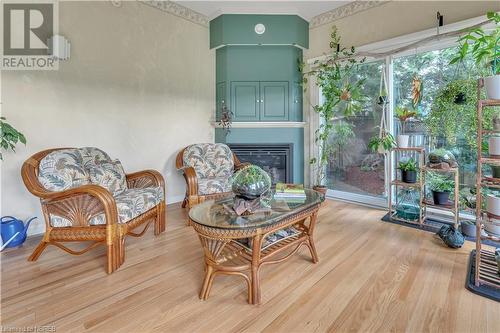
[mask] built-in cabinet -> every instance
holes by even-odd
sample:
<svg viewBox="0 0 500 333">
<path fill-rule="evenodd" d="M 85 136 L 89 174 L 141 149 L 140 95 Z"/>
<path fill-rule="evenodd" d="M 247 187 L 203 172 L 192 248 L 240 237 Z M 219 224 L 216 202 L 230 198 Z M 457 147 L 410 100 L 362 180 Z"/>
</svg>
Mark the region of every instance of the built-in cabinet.
<svg viewBox="0 0 500 333">
<path fill-rule="evenodd" d="M 293 46 L 227 46 L 217 50 L 216 56 L 217 68 L 216 104 L 218 120 L 220 116 L 220 111 L 224 105 L 233 113 L 233 121 L 237 122 L 272 121 L 302 121 L 302 95 L 301 74 L 298 69 L 298 61 L 302 59 L 302 50 Z"/>
<path fill-rule="evenodd" d="M 233 81 L 231 84 L 231 109 L 233 113 L 233 121 L 287 121 L 289 118 L 289 82 L 285 81 L 265 81 L 261 82 L 255 81 Z"/>
</svg>

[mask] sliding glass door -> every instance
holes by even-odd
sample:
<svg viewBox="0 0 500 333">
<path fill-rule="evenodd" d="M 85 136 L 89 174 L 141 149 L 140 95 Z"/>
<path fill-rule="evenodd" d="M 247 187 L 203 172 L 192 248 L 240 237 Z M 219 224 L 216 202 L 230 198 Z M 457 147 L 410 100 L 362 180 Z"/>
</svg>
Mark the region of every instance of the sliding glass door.
<svg viewBox="0 0 500 333">
<path fill-rule="evenodd" d="M 382 111 L 382 106 L 378 104 L 379 89 L 381 73 L 384 69 L 385 59 L 361 64 L 355 74 L 355 79 L 365 79 L 362 91 L 365 97 L 362 112 L 350 117 L 341 117 L 333 119 L 334 133 L 331 139 L 335 148 L 330 159 L 327 169 L 327 185 L 335 196 L 340 196 L 346 199 L 352 199 L 357 196 L 367 196 L 379 198 L 383 198 L 385 194 L 385 165 L 384 156 L 373 152 L 367 147 L 371 137 L 378 134 Z"/>
</svg>

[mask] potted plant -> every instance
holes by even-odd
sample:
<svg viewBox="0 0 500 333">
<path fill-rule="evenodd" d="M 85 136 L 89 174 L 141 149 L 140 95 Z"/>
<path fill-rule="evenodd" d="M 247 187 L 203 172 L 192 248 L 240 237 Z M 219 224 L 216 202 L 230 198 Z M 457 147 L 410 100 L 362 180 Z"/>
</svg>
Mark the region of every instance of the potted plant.
<svg viewBox="0 0 500 333">
<path fill-rule="evenodd" d="M 449 201 L 449 197 L 450 193 L 454 190 L 455 186 L 454 181 L 450 179 L 446 176 L 435 172 L 429 172 L 427 180 L 429 187 L 432 192 L 433 200 L 435 205 L 446 205 Z"/>
<path fill-rule="evenodd" d="M 412 158 L 411 158 L 406 161 L 400 161 L 398 167 L 401 171 L 401 177 L 403 182 L 408 183 L 416 183 L 417 177 L 417 165 L 416 161 Z"/>
<path fill-rule="evenodd" d="M 361 88 L 365 79 L 357 79 L 353 73 L 358 64 L 363 63 L 365 59 L 357 59 L 354 47 L 348 48 L 340 47 L 340 38 L 334 25 L 331 35 L 330 50 L 330 56 L 323 61 L 318 60 L 313 63 L 310 70 L 304 71 L 304 62 L 299 65 L 300 71 L 304 74 L 303 79 L 304 86 L 308 81 L 308 77 L 315 77 L 316 83 L 321 89 L 324 98 L 322 105 L 315 105 L 313 109 L 319 116 L 320 124 L 318 128 L 315 132 L 315 143 L 318 148 L 318 154 L 309 160 L 313 173 L 314 171 L 313 188 L 325 194 L 327 189 L 325 184 L 326 172 L 326 167 L 335 148 L 334 143 L 332 139 L 335 129 L 333 122 L 336 117 L 340 115 L 346 117 L 351 116 L 361 111 L 362 103 L 365 99 L 361 92 Z"/>
<path fill-rule="evenodd" d="M 399 133 L 397 136 L 397 143 L 398 147 L 403 148 L 407 148 L 408 146 L 409 139 L 409 135 L 405 134 L 405 122 L 409 119 L 415 117 L 417 113 L 413 110 L 411 110 L 408 108 L 400 106 L 397 106 L 395 110 L 395 114 L 396 116 L 399 120 Z"/>
<path fill-rule="evenodd" d="M 500 158 L 500 136 L 496 135 L 492 135 L 494 136 L 490 136 L 488 140 L 488 152 L 490 157 L 493 158 Z"/>
<path fill-rule="evenodd" d="M 393 135 L 386 131 L 384 131 L 381 136 L 373 136 L 370 140 L 368 144 L 368 146 L 373 152 L 377 152 L 381 154 L 384 154 L 390 151 L 392 148 L 396 147 L 396 142 Z"/>
<path fill-rule="evenodd" d="M 450 64 L 461 61 L 469 54 L 474 58 L 476 65 L 481 66 L 485 65 L 490 68 L 491 75 L 483 78 L 487 96 L 490 99 L 500 99 L 500 14 L 495 12 L 487 12 L 487 18 L 495 23 L 495 28 L 490 33 L 486 33 L 482 28 L 478 27 L 469 30 L 467 34 L 459 38 L 460 45 L 458 54 L 450 62 Z"/>
<path fill-rule="evenodd" d="M 5 122 L 6 118 L 4 117 L 0 117 L 0 146 L 1 150 L 6 151 L 11 151 L 15 152 L 15 146 L 20 142 L 26 145 L 26 139 L 24 135 L 9 124 Z M 0 160 L 3 160 L 3 156 L 0 151 Z"/>
</svg>

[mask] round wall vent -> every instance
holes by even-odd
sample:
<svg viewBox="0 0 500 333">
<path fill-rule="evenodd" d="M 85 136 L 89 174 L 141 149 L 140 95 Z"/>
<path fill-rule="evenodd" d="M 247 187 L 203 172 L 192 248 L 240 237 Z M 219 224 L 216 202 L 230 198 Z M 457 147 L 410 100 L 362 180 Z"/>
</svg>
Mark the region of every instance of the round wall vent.
<svg viewBox="0 0 500 333">
<path fill-rule="evenodd" d="M 260 35 L 264 33 L 266 28 L 265 29 L 265 25 L 261 23 L 257 23 L 259 24 L 256 24 L 254 29 L 256 33 Z"/>
</svg>

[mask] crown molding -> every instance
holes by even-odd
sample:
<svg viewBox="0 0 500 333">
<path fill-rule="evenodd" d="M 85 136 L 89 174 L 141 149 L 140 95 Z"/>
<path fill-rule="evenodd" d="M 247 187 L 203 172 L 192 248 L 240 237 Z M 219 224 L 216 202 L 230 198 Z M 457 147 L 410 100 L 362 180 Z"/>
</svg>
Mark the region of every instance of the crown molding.
<svg viewBox="0 0 500 333">
<path fill-rule="evenodd" d="M 309 25 L 310 29 L 316 28 L 323 25 L 328 24 L 345 17 L 353 15 L 360 12 L 388 3 L 390 1 L 364 1 L 356 0 L 356 1 L 332 10 L 321 14 L 314 17 L 310 20 Z"/>
<path fill-rule="evenodd" d="M 205 27 L 209 27 L 209 18 L 206 16 L 193 10 L 171 1 L 153 0 L 138 0 L 139 2 L 152 7 L 187 20 L 191 22 Z"/>
</svg>

